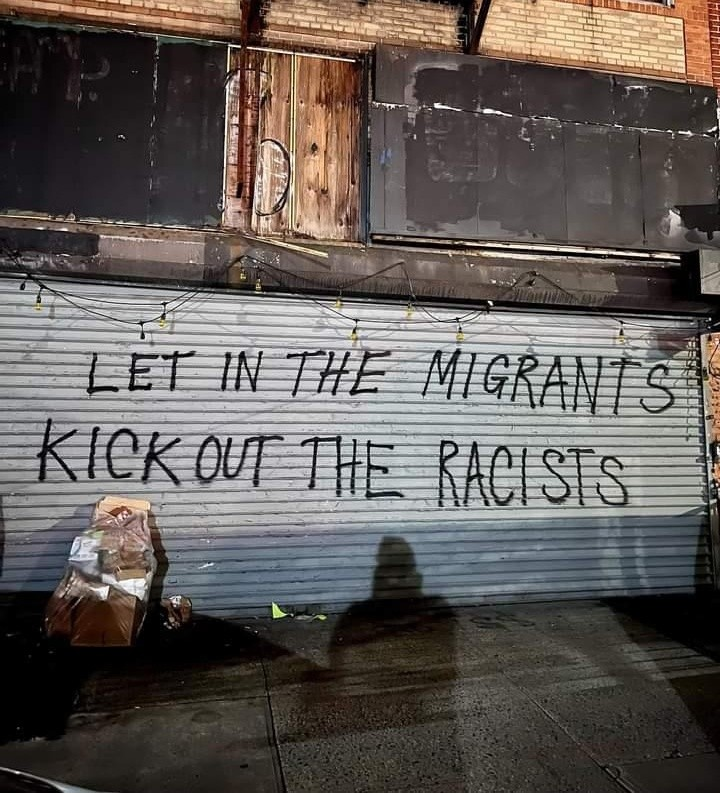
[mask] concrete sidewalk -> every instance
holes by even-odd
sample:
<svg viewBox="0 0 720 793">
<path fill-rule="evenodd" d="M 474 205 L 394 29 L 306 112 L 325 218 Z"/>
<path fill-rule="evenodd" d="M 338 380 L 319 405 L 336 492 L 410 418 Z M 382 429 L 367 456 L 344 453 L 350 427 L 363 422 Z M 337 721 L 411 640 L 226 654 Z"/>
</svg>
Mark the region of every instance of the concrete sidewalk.
<svg viewBox="0 0 720 793">
<path fill-rule="evenodd" d="M 326 622 L 260 621 L 240 625 L 200 619 L 187 634 L 152 638 L 135 650 L 116 653 L 74 651 L 28 698 L 39 725 L 54 707 L 63 724 L 51 719 L 50 731 L 26 723 L 21 734 L 63 734 L 53 740 L 12 741 L 0 747 L 0 764 L 88 787 L 125 793 L 276 791 L 323 793 L 330 791 L 528 793 L 619 793 L 716 793 L 720 788 L 720 616 L 717 602 L 695 598 L 657 598 L 636 600 L 434 610 L 435 602 L 421 603 L 422 611 L 401 606 L 381 614 L 364 604 Z M 72 675 L 77 696 L 47 697 Z M 15 691 L 31 684 L 32 666 L 27 680 L 15 680 Z"/>
</svg>

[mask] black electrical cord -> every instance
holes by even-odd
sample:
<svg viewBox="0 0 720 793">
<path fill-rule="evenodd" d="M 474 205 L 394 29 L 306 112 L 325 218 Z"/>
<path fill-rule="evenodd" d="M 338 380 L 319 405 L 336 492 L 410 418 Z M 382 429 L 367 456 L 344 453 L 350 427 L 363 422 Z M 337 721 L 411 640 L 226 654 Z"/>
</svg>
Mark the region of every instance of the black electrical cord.
<svg viewBox="0 0 720 793">
<path fill-rule="evenodd" d="M 130 326 L 134 326 L 158 321 L 177 311 L 200 294 L 213 294 L 205 289 L 188 290 L 174 297 L 158 301 L 163 307 L 162 311 L 148 319 L 125 319 L 83 304 L 79 301 L 91 301 L 95 304 L 139 307 L 136 302 L 91 297 L 59 289 L 24 268 L 18 254 L 0 241 L 3 251 L 24 278 L 21 290 L 29 280 L 39 288 L 64 300 L 78 310 L 107 321 Z M 373 272 L 351 280 L 339 287 L 340 296 L 368 281 L 399 267 L 408 283 L 409 306 L 416 308 L 433 323 L 444 324 L 471 323 L 490 312 L 494 306 L 493 300 L 486 300 L 483 307 L 450 317 L 440 317 L 418 300 L 412 281 L 404 261 L 400 260 Z M 297 298 L 311 302 L 346 321 L 355 324 L 356 319 L 312 296 L 296 291 L 284 278 L 303 282 L 310 288 L 320 289 L 320 285 L 305 276 L 295 274 L 277 265 L 244 253 L 229 264 L 248 262 L 252 263 L 253 268 L 272 278 L 277 285 Z M 569 298 L 574 300 L 574 295 L 552 279 L 534 270 L 528 270 L 519 274 L 496 299 L 503 300 L 514 291 L 524 285 L 531 287 L 540 279 Z M 633 322 L 610 315 L 605 315 L 621 327 L 654 328 L 652 324 Z M 367 317 L 362 323 L 378 323 L 386 326 L 396 324 L 407 324 L 407 320 L 393 320 Z"/>
</svg>

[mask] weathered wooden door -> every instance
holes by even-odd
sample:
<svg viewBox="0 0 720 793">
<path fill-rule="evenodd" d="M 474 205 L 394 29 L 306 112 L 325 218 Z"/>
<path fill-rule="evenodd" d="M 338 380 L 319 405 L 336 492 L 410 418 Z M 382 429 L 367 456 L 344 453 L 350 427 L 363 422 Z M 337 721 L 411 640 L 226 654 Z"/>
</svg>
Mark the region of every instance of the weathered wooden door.
<svg viewBox="0 0 720 793">
<path fill-rule="evenodd" d="M 238 178 L 245 191 L 244 221 L 231 220 L 230 225 L 244 225 L 259 235 L 284 235 L 316 239 L 352 241 L 358 238 L 359 192 L 360 92 L 361 63 L 354 61 L 290 53 L 248 50 L 241 68 L 246 101 L 240 103 L 243 117 L 239 125 L 239 169 L 244 173 Z"/>
</svg>

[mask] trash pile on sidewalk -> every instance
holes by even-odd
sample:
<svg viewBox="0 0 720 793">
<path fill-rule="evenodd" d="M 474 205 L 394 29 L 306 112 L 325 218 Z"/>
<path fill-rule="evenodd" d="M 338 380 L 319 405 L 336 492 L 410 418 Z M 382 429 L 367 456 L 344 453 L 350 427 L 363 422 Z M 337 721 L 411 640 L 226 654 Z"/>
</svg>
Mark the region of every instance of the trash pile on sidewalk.
<svg viewBox="0 0 720 793">
<path fill-rule="evenodd" d="M 52 596 L 47 608 L 45 624 L 48 636 L 67 637 L 73 646 L 94 647 L 129 646 L 134 643 L 145 617 L 153 577 L 157 567 L 148 520 L 150 502 L 119 497 L 106 497 L 96 504 L 90 527 L 73 541 L 64 577 Z"/>
<path fill-rule="evenodd" d="M 188 625 L 192 618 L 192 602 L 189 598 L 179 595 L 174 595 L 161 600 L 160 605 L 161 613 L 163 616 L 163 626 L 168 630 L 177 630 Z"/>
</svg>

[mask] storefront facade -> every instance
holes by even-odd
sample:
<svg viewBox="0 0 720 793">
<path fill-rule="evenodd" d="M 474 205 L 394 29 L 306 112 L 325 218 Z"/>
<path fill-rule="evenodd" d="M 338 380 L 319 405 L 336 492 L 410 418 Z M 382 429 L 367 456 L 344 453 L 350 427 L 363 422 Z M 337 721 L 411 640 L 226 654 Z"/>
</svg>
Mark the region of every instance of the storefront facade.
<svg viewBox="0 0 720 793">
<path fill-rule="evenodd" d="M 720 266 L 717 95 L 708 69 L 692 66 L 690 29 L 706 23 L 686 7 L 648 14 L 604 8 L 609 45 L 540 63 L 536 52 L 500 47 L 502 20 L 491 14 L 483 47 L 483 17 L 474 5 L 426 0 L 355 3 L 316 16 L 316 4 L 251 3 L 232 13 L 218 2 L 179 11 L 127 8 L 136 21 L 88 17 L 77 4 L 49 17 L 21 16 L 0 22 L 0 99 L 8 110 L 0 154 L 0 349 L 2 353 L 0 592 L 52 591 L 60 577 L 73 536 L 86 528 L 92 504 L 108 492 L 140 497 L 152 502 L 159 566 L 157 593 L 191 596 L 197 610 L 213 615 L 266 614 L 272 601 L 294 610 L 340 610 L 359 600 L 433 597 L 452 605 L 696 591 L 717 581 L 717 513 L 711 454 L 720 427 L 717 405 L 704 394 L 716 380 L 715 352 L 703 335 L 714 328 Z M 642 62 L 616 32 L 632 24 L 649 32 Z"/>
<path fill-rule="evenodd" d="M 59 579 L 72 537 L 85 528 L 92 503 L 108 492 L 146 498 L 152 502 L 165 593 L 189 595 L 200 612 L 221 615 L 266 613 L 272 601 L 293 609 L 338 610 L 368 597 L 435 596 L 453 604 L 693 591 L 713 583 L 698 320 L 691 318 L 440 307 L 417 303 L 410 314 L 398 303 L 278 296 L 263 292 L 194 291 L 44 279 L 40 312 L 33 311 L 34 288 L 20 291 L 17 276 L 2 279 L 1 335 L 4 363 L 1 418 L 4 545 L 0 586 L 11 591 L 51 590 Z M 374 578 L 380 548 L 389 537 L 404 542 L 396 562 L 383 556 L 383 579 Z M 141 338 L 139 325 L 110 319 L 145 318 Z M 155 320 L 164 309 L 168 325 L 161 329 Z"/>
</svg>

